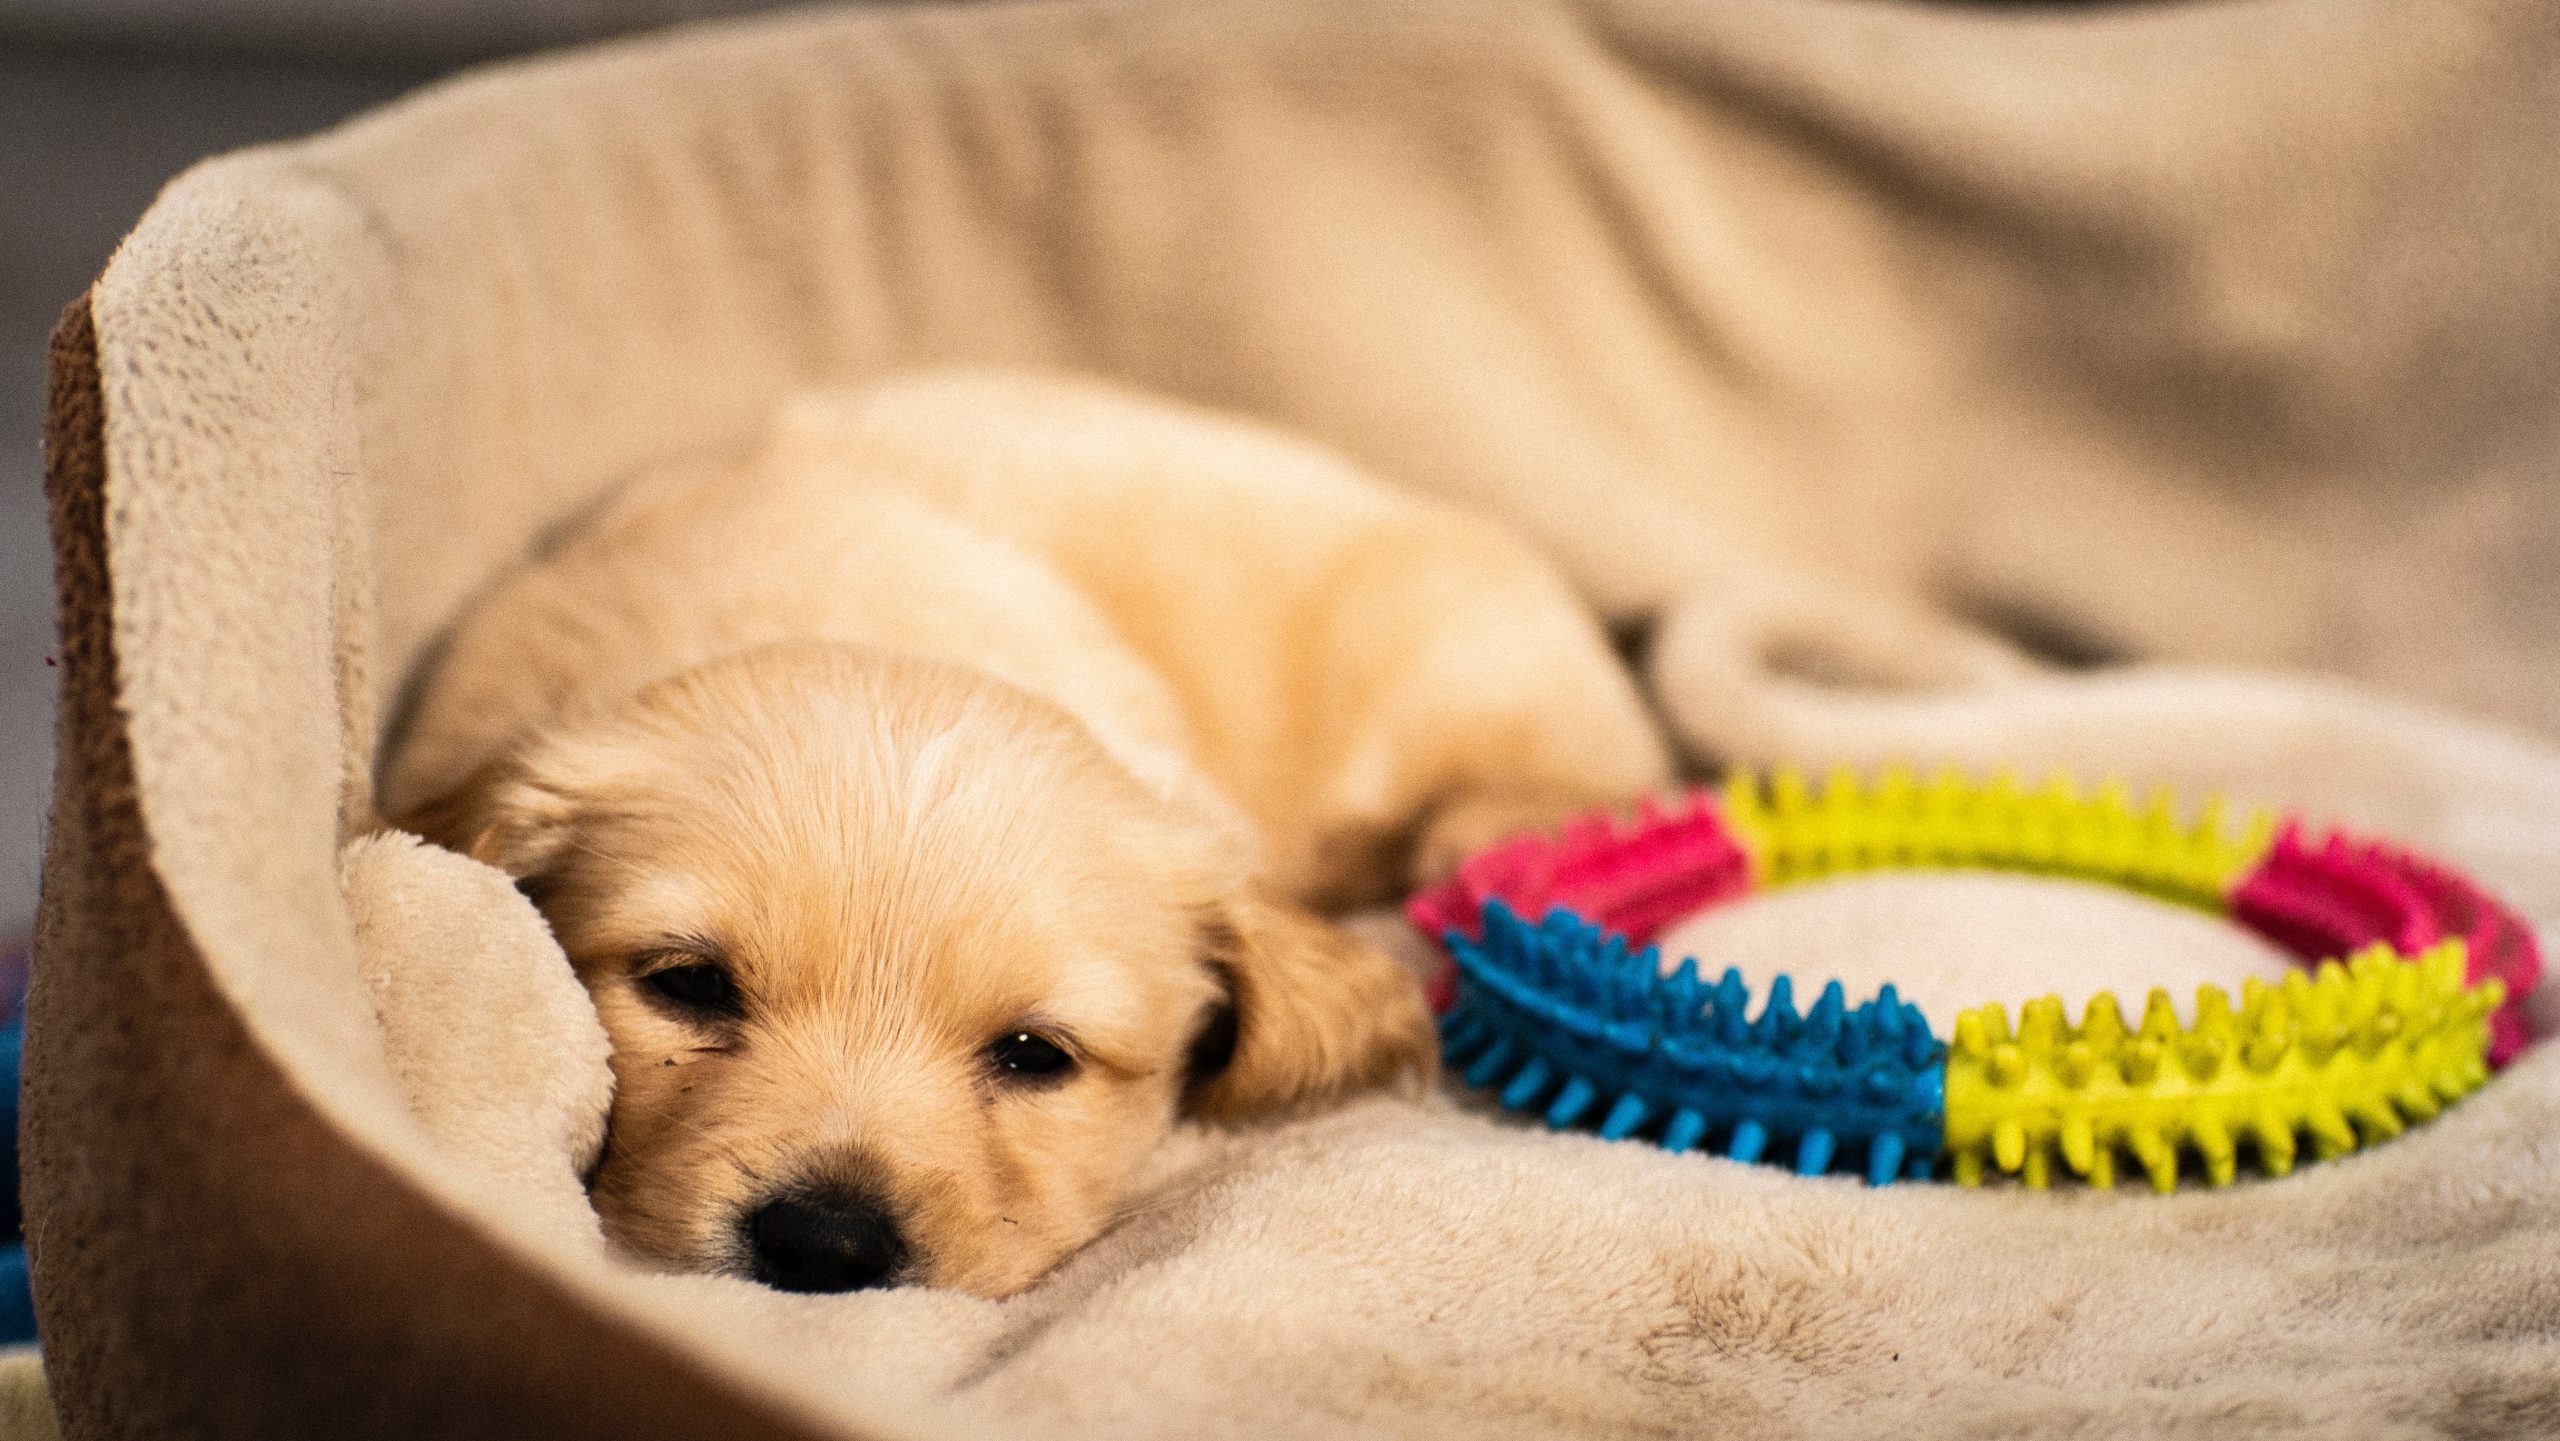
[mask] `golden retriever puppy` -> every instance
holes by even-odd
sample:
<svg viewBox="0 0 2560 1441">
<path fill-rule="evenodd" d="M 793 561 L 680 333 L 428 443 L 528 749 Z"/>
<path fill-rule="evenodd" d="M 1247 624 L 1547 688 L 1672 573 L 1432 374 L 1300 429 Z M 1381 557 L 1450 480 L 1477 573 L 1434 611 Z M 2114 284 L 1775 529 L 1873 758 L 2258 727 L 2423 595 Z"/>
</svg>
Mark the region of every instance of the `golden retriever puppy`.
<svg viewBox="0 0 2560 1441">
<path fill-rule="evenodd" d="M 1668 759 L 1601 634 L 1546 565 L 1487 523 L 1379 488 L 1323 452 L 1241 423 L 1065 380 L 954 374 L 799 400 L 752 446 L 655 473 L 473 608 L 428 674 L 382 787 L 391 815 L 512 873 L 553 924 L 614 1043 L 615 1103 L 592 1191 L 609 1235 L 644 1258 L 820 1292 L 913 1281 L 998 1297 L 1022 1289 L 1113 1222 L 1154 1150 L 1183 1117 L 1259 1117 L 1431 1071 L 1434 1035 L 1409 974 L 1315 913 L 1402 890 L 1412 870 L 1508 828 L 1662 784 Z"/>
</svg>

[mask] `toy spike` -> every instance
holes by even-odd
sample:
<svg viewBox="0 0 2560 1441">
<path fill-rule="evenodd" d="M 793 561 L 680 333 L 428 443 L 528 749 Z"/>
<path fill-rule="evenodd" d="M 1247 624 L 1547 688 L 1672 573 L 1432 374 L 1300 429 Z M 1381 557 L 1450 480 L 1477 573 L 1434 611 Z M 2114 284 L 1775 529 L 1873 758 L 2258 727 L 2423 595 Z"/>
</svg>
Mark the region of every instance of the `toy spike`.
<svg viewBox="0 0 2560 1441">
<path fill-rule="evenodd" d="M 2114 994 L 2100 991 L 2085 1004 L 2081 1033 L 2093 1044 L 2103 1048 L 2118 1044 L 2129 1032 Z"/>
<path fill-rule="evenodd" d="M 2087 1177 L 2095 1166 L 2096 1151 L 2094 1122 L 2084 1113 L 2075 1113 L 2065 1117 L 2059 1129 L 2059 1139 L 2065 1162 L 2075 1174 Z"/>
<path fill-rule="evenodd" d="M 1744 1044 L 1748 1035 L 1746 1013 L 1749 1000 L 1748 991 L 1737 969 L 1728 968 L 1723 974 L 1715 990 L 1713 1003 L 1717 1021 L 1717 1040 L 1725 1046 L 1738 1046 Z"/>
<path fill-rule="evenodd" d="M 2100 1058 L 2100 1048 L 2092 1041 L 2075 1039 L 2060 1048 L 2058 1068 L 2067 1085 L 2076 1087 L 2085 1084 L 2096 1072 Z"/>
<path fill-rule="evenodd" d="M 1707 992 L 1696 961 L 1693 957 L 1684 959 L 1656 991 L 1658 1019 L 1667 1024 L 1674 1024 L 1697 1015 L 1707 1003 Z"/>
<path fill-rule="evenodd" d="M 1662 1142 L 1664 1148 L 1676 1154 L 1690 1149 L 1695 1146 L 1705 1133 L 1707 1126 L 1705 1118 L 1697 1111 L 1684 1108 L 1676 1112 L 1666 1129 Z"/>
<path fill-rule="evenodd" d="M 2173 1002 L 2165 989 L 2155 987 L 2148 992 L 2140 1033 L 2144 1039 L 2164 1041 L 2178 1032 L 2179 1027 Z"/>
<path fill-rule="evenodd" d="M 1829 1131 L 1815 1127 L 1799 1137 L 1795 1169 L 1799 1175 L 1820 1175 L 1829 1169 L 1836 1150 L 1836 1141 Z"/>
<path fill-rule="evenodd" d="M 1988 1030 L 1981 1013 L 1977 1011 L 1966 1011 L 1959 1016 L 1951 1043 L 1951 1055 L 1979 1062 L 1988 1058 L 1991 1045 Z"/>
<path fill-rule="evenodd" d="M 1759 1160 L 1767 1143 L 1768 1132 L 1757 1120 L 1745 1119 L 1738 1124 L 1728 1142 L 1727 1152 L 1728 1158 L 1747 1163 Z"/>
<path fill-rule="evenodd" d="M 2158 1037 L 2146 1034 L 2135 1039 L 2120 1050 L 2118 1067 L 2125 1085 L 2138 1088 L 2151 1085 L 2158 1075 L 2164 1051 Z"/>
<path fill-rule="evenodd" d="M 1631 1093 L 1620 1097 L 1613 1105 L 1602 1122 L 1598 1134 L 1604 1139 L 1614 1140 L 1624 1138 L 1641 1125 L 1649 1113 L 1649 1106 L 1641 1096 Z"/>
<path fill-rule="evenodd" d="M 1577 1075 L 1569 1078 L 1547 1111 L 1545 1117 L 1546 1123 L 1552 1128 L 1560 1129 L 1575 1122 L 1592 1106 L 1597 1096 L 1596 1089 L 1588 1079 Z"/>
<path fill-rule="evenodd" d="M 2189 1074 L 2201 1081 L 2210 1081 L 2219 1070 L 2228 1050 L 2228 1044 L 2223 1038 L 2209 1033 L 2189 1035 L 2180 1045 L 2180 1055 Z"/>
<path fill-rule="evenodd" d="M 2033 1050 L 2052 1049 L 2070 1034 L 2065 1009 L 2059 996 L 2048 995 L 2028 1002 L 2021 1010 L 2019 1034 L 2020 1043 Z"/>
<path fill-rule="evenodd" d="M 1807 1038 L 1818 1046 L 1836 1046 L 1840 1041 L 1846 1012 L 1845 991 L 1837 979 L 1828 982 L 1805 1020 Z"/>
<path fill-rule="evenodd" d="M 1996 1124 L 1993 1133 L 1993 1147 L 1995 1159 L 2002 1170 L 2015 1173 L 2023 1165 L 2026 1149 L 2026 1132 L 2023 1125 L 2015 1119 L 2005 1119 Z"/>
<path fill-rule="evenodd" d="M 2165 1194 L 2175 1189 L 2177 1174 L 2176 1152 L 2174 1146 L 2152 1125 L 2137 1125 L 2126 1130 L 2124 1139 L 2147 1173 L 2154 1190 Z"/>
<path fill-rule="evenodd" d="M 2272 1106 L 2260 1110 L 2251 1125 L 2251 1133 L 2259 1148 L 2262 1166 L 2271 1176 L 2280 1177 L 2290 1173 L 2296 1159 L 2296 1144 L 2291 1127 Z"/>
<path fill-rule="evenodd" d="M 1472 1062 L 1464 1074 L 1464 1080 L 1470 1087 L 1481 1087 L 1489 1083 L 1512 1059 L 1512 1043 L 1506 1038 L 1498 1038 Z"/>
<path fill-rule="evenodd" d="M 1755 1036 L 1764 1043 L 1776 1043 L 1796 1028 L 1799 1021 L 1793 1006 L 1792 977 L 1782 974 L 1772 979 L 1762 1012 L 1755 1025 Z"/>
<path fill-rule="evenodd" d="M 1896 987 L 1889 982 L 1880 987 L 1875 1003 L 1861 1009 L 1871 1036 L 1881 1045 L 1891 1046 L 1898 1041 L 1906 1024 L 1905 1006 Z"/>
<path fill-rule="evenodd" d="M 2210 1110 L 2203 1110 L 2195 1117 L 2189 1128 L 2189 1137 L 2196 1151 L 2204 1161 L 2209 1181 L 2216 1187 L 2230 1185 L 2236 1176 L 2236 1148 L 2230 1133 L 2218 1116 Z"/>
<path fill-rule="evenodd" d="M 2196 1034 L 2227 1038 L 2235 1031 L 2237 1023 L 2228 992 L 2219 986 L 2207 984 L 2198 987 L 2196 1011 L 2197 1018 L 2194 1028 Z"/>
<path fill-rule="evenodd" d="M 1551 1068 L 1544 1057 L 1533 1055 L 1513 1077 L 1500 1096 L 1503 1106 L 1515 1110 L 1520 1109 L 1543 1092 L 1551 1076 Z"/>
<path fill-rule="evenodd" d="M 2361 1135 L 2362 1143 L 2369 1146 L 2393 1139 L 2403 1133 L 2405 1126 L 2387 1098 L 2367 1097 L 2358 1100 L 2348 1111 L 2348 1115 Z"/>
<path fill-rule="evenodd" d="M 2352 1043 L 2360 1055 L 2370 1059 L 2399 1034 L 2403 1024 L 2401 1016 L 2397 1011 L 2381 1010 L 2361 1019 L 2353 1034 Z"/>
<path fill-rule="evenodd" d="M 2345 1116 L 2334 1102 L 2324 1098 L 2314 1101 L 2304 1112 L 2304 1122 L 2313 1141 L 2314 1153 L 2322 1160 L 2331 1160 L 2351 1152 L 2356 1147 L 2356 1137 Z"/>
<path fill-rule="evenodd" d="M 1993 1085 L 2007 1087 L 2018 1085 L 2026 1076 L 2026 1055 L 2024 1049 L 2015 1042 L 2003 1041 L 1993 1047 L 1985 1069 Z"/>
<path fill-rule="evenodd" d="M 2005 1007 L 2000 1002 L 1994 1001 L 1979 1009 L 1986 1038 L 1995 1047 L 2012 1039 Z"/>
<path fill-rule="evenodd" d="M 1867 1179 L 1869 1184 L 1877 1186 L 1888 1184 L 1899 1174 L 1906 1158 L 1904 1143 L 1899 1135 L 1889 1131 L 1877 1135 L 1869 1144 Z"/>
</svg>

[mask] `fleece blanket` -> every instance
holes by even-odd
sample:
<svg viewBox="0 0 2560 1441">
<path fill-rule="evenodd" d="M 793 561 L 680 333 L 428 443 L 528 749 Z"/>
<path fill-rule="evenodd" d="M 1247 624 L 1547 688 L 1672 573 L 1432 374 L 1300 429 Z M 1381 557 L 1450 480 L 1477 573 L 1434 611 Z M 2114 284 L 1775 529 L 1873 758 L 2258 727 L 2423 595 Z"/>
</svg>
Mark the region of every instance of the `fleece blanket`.
<svg viewBox="0 0 2560 1441">
<path fill-rule="evenodd" d="M 2444 1119 L 2377 1151 L 2272 1183 L 2175 1196 L 1863 1187 L 1521 1128 L 1456 1096 L 1372 1101 L 1268 1131 L 1185 1135 L 1138 1213 L 1032 1293 L 1002 1305 L 925 1292 L 787 1298 L 725 1279 L 645 1275 L 605 1253 L 575 1180 L 605 1105 L 593 1023 L 535 916 L 493 872 L 379 831 L 370 782 L 420 659 L 473 593 L 645 461 L 742 435 L 791 387 L 947 361 L 1073 366 L 1298 427 L 1394 481 L 1487 509 L 1545 544 L 1626 638 L 1696 761 L 1905 759 L 2118 773 L 2338 816 L 2463 862 L 2546 925 L 2560 917 L 2560 607 L 2550 354 L 2560 269 L 2549 209 L 2560 13 L 2530 0 L 2446 0 L 2420 28 L 2384 0 L 2255 0 L 2058 13 L 1816 0 L 1452 0 L 1396 6 L 1097 0 L 805 14 L 482 71 L 308 141 L 216 160 L 173 184 L 56 335 L 48 440 L 65 663 L 62 744 L 30 1015 L 24 1143 L 31 1255 L 52 1390 L 70 1436 L 240 1435 L 2526 1435 L 2560 1431 L 2560 1062 L 2537 1050 Z M 1683 939 L 1725 960 L 1994 993 L 2258 973 L 2263 952 L 2120 898 L 1961 877 L 1833 886 L 1721 917 Z"/>
</svg>

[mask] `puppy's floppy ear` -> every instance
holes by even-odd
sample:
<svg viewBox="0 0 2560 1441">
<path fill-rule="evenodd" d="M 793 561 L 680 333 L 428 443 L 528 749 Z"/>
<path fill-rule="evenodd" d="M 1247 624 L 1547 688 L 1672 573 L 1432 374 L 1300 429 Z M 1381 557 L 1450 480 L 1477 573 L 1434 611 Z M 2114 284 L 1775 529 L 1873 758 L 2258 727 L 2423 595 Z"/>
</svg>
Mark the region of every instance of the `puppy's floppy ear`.
<svg viewBox="0 0 2560 1441">
<path fill-rule="evenodd" d="M 1212 1017 L 1195 1046 L 1191 1109 L 1212 1118 L 1231 1119 L 1313 1102 L 1405 1078 L 1426 1083 L 1436 1070 L 1437 1036 L 1415 981 L 1404 965 L 1309 913 L 1255 890 L 1217 907 L 1203 925 L 1209 962 L 1228 986 L 1230 1015 Z"/>
<path fill-rule="evenodd" d="M 399 828 L 493 866 L 515 878 L 531 894 L 568 848 L 574 816 L 573 799 L 563 790 L 543 783 L 519 757 L 507 757 L 485 764 L 456 789 L 397 819 Z"/>
</svg>

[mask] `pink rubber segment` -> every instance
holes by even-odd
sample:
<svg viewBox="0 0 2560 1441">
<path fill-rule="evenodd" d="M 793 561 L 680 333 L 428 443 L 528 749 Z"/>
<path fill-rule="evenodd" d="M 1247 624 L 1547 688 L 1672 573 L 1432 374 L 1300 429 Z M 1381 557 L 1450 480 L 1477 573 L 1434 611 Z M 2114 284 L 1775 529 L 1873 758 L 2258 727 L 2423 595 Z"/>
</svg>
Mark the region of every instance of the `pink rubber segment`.
<svg viewBox="0 0 2560 1441">
<path fill-rule="evenodd" d="M 1485 900 L 1499 898 L 1521 917 L 1538 918 L 1560 905 L 1641 948 L 1679 918 L 1750 891 L 1752 879 L 1750 859 L 1726 829 L 1714 793 L 1698 789 L 1669 803 L 1649 798 L 1629 821 L 1599 815 L 1572 822 L 1554 837 L 1532 834 L 1513 837 L 1467 860 L 1448 880 L 1411 898 L 1405 910 L 1411 923 L 1436 941 L 1453 928 L 1473 940 L 1478 934 Z M 1444 969 L 1428 991 L 1435 1011 L 1445 1010 L 1452 1000 L 1453 974 Z"/>
<path fill-rule="evenodd" d="M 2298 822 L 2287 821 L 2263 860 L 2236 884 L 2230 896 L 2233 919 L 2307 963 L 2339 957 L 2380 941 L 2407 955 L 2450 937 L 2465 941 L 2471 982 L 2495 975 L 2506 987 L 2506 999 L 2492 1017 L 2488 1061 L 2501 1067 L 2530 1042 L 2523 1006 L 2543 969 L 2537 942 L 2530 928 L 2508 908 L 2459 873 L 2393 846 L 2332 831 L 2315 845 Z"/>
</svg>

